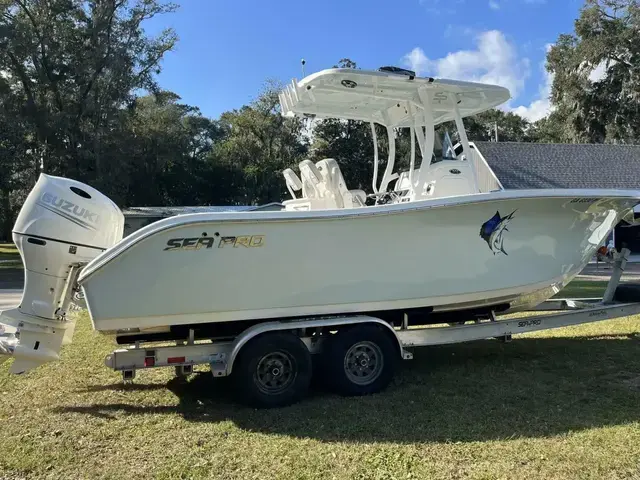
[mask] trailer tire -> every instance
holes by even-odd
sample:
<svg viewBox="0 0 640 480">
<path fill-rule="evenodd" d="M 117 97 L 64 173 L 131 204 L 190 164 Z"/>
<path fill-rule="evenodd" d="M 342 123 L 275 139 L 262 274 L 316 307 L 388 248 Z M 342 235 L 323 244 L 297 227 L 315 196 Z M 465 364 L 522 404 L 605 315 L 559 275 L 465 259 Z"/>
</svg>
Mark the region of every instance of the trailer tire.
<svg viewBox="0 0 640 480">
<path fill-rule="evenodd" d="M 398 346 L 394 342 L 390 335 L 379 327 L 372 325 L 353 326 L 341 331 L 329 338 L 323 357 L 325 367 L 324 372 L 328 383 L 337 393 L 347 396 L 358 396 L 376 393 L 386 388 L 391 381 L 396 370 L 399 358 Z"/>
<path fill-rule="evenodd" d="M 300 338 L 290 333 L 273 332 L 261 335 L 248 342 L 240 351 L 234 364 L 231 376 L 240 400 L 254 407 L 263 408 L 269 408 L 287 406 L 301 399 L 307 392 L 312 374 L 312 366 L 310 352 Z"/>
</svg>

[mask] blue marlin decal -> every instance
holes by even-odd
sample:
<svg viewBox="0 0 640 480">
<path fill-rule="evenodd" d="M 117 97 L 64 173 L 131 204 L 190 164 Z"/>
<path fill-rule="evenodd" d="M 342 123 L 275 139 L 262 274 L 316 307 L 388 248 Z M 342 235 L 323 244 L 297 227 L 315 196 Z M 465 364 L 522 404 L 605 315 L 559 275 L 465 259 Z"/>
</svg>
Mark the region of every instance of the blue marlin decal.
<svg viewBox="0 0 640 480">
<path fill-rule="evenodd" d="M 505 231 L 508 231 L 507 226 L 513 217 L 515 210 L 506 216 L 501 217 L 499 211 L 481 226 L 480 235 L 487 243 L 491 251 L 495 254 L 501 252 L 506 255 L 507 254 L 503 246 L 503 236 Z"/>
</svg>

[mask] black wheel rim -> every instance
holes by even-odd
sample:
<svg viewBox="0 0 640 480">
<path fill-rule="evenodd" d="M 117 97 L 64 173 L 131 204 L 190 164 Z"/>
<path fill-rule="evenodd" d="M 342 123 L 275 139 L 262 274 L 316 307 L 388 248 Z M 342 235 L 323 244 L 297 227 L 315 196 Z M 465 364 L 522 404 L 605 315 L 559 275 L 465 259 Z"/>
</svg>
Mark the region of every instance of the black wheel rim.
<svg viewBox="0 0 640 480">
<path fill-rule="evenodd" d="M 295 380 L 297 372 L 295 360 L 291 355 L 283 351 L 277 351 L 266 354 L 259 360 L 256 371 L 255 380 L 257 385 L 261 392 L 270 395 L 277 395 L 287 390 Z"/>
<path fill-rule="evenodd" d="M 350 382 L 359 385 L 367 385 L 375 381 L 381 374 L 384 364 L 384 359 L 381 349 L 374 343 L 367 341 L 355 343 L 347 352 L 344 359 L 344 370 Z"/>
</svg>

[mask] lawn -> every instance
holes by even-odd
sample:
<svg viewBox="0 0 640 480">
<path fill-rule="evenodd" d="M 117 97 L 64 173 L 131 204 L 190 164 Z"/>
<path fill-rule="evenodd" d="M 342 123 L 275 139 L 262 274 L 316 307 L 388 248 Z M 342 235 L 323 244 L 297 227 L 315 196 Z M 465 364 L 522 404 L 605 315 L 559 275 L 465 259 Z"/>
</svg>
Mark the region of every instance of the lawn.
<svg viewBox="0 0 640 480">
<path fill-rule="evenodd" d="M 554 296 L 557 298 L 602 298 L 604 294 L 607 285 L 607 281 L 602 281 L 584 280 L 576 279 L 571 282 L 557 294 Z"/>
<path fill-rule="evenodd" d="M 381 394 L 359 398 L 341 398 L 318 389 L 303 403 L 279 410 L 254 410 L 237 405 L 229 394 L 226 379 L 213 380 L 207 372 L 195 375 L 186 382 L 174 380 L 170 370 L 142 371 L 132 385 L 122 386 L 119 375 L 102 366 L 103 356 L 115 347 L 108 339 L 91 330 L 87 316 L 82 313 L 73 344 L 63 349 L 62 360 L 22 376 L 7 376 L 8 362 L 0 366 L 0 478 L 78 478 L 387 479 L 466 478 L 613 479 L 640 478 L 640 318 L 628 318 L 519 336 L 507 345 L 496 340 L 415 350 L 415 360 L 404 362 L 393 384 Z"/>
<path fill-rule="evenodd" d="M 7 268 L 22 268 L 22 261 L 18 251 L 13 243 L 0 243 L 0 269 Z"/>
</svg>

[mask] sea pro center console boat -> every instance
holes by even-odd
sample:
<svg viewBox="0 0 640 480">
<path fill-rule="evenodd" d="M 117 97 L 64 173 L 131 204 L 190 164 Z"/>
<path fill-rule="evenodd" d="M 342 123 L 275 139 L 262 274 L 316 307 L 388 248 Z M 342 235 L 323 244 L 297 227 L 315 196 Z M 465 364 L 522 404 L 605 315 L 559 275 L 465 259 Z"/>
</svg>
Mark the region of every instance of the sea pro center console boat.
<svg viewBox="0 0 640 480">
<path fill-rule="evenodd" d="M 99 191 L 74 180 L 42 175 L 23 205 L 12 234 L 25 265 L 25 289 L 20 306 L 0 314 L 0 358 L 14 357 L 10 372 L 21 373 L 58 358 L 61 346 L 71 341 L 75 318 L 67 314 L 71 301 L 82 295 L 95 330 L 115 335 L 118 343 L 135 347 L 116 350 L 105 362 L 129 379 L 141 368 L 175 365 L 177 373 L 189 373 L 194 364 L 209 363 L 215 376 L 232 374 L 245 399 L 259 405 L 283 405 L 299 398 L 309 382 L 311 357 L 317 358 L 339 391 L 353 395 L 380 391 L 390 381 L 396 359 L 412 357 L 408 347 L 478 339 L 607 318 L 637 310 L 634 304 L 601 307 L 596 315 L 550 317 L 530 323 L 496 319 L 496 315 L 534 308 L 557 293 L 583 269 L 615 225 L 625 218 L 633 218 L 633 207 L 640 202 L 640 191 L 604 190 L 506 190 L 467 139 L 462 119 L 508 101 L 510 92 L 499 86 L 419 77 L 409 71 L 386 66 L 380 70 L 328 69 L 291 83 L 280 95 L 282 114 L 369 122 L 375 147 L 371 194 L 347 184 L 335 159 L 300 162 L 299 172 L 284 170 L 285 183 L 293 198 L 285 201 L 283 211 L 185 214 L 155 222 L 122 239 L 124 217 L 116 205 Z M 402 129 L 410 135 L 408 169 L 395 172 L 396 137 Z M 457 147 L 435 135 L 436 125 L 455 121 L 460 141 Z M 386 163 L 380 168 L 375 124 L 386 128 Z M 443 326 L 411 330 L 409 326 L 436 323 Z"/>
</svg>

